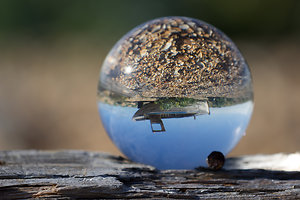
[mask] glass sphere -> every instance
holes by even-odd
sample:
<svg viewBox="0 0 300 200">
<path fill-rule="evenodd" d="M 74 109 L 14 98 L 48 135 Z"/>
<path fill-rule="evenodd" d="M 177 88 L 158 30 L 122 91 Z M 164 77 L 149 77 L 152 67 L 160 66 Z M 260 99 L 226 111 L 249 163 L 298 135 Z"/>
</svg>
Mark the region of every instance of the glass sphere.
<svg viewBox="0 0 300 200">
<path fill-rule="evenodd" d="M 246 62 L 234 43 L 223 33 L 211 25 L 200 20 L 184 17 L 164 17 L 147 22 L 135 28 L 119 40 L 108 54 L 101 69 L 98 91 L 98 108 L 104 127 L 114 144 L 130 159 L 134 161 L 154 166 L 159 169 L 190 169 L 201 166 L 206 167 L 206 157 L 213 151 L 218 151 L 226 155 L 232 150 L 244 134 L 249 122 L 253 108 L 253 97 L 251 75 Z"/>
</svg>

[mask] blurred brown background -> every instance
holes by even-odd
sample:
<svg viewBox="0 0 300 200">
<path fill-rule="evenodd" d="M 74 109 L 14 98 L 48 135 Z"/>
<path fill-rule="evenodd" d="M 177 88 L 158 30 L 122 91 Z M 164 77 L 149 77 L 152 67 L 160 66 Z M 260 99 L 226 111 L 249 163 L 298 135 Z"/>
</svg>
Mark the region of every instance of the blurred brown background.
<svg viewBox="0 0 300 200">
<path fill-rule="evenodd" d="M 113 145 L 104 131 L 99 118 L 96 103 L 96 91 L 100 67 L 108 51 L 120 37 L 137 25 L 157 17 L 174 15 L 198 18 L 214 25 L 225 32 L 238 46 L 248 62 L 253 74 L 255 97 L 255 108 L 251 122 L 246 135 L 230 155 L 299 151 L 300 137 L 300 81 L 299 77 L 300 69 L 300 1 L 294 0 L 281 1 L 277 0 L 221 1 L 217 0 L 209 1 L 178 0 L 152 1 L 91 1 L 75 1 L 1 0 L 0 5 L 0 149 L 81 149 L 112 152 L 119 155 L 119 152 Z"/>
</svg>

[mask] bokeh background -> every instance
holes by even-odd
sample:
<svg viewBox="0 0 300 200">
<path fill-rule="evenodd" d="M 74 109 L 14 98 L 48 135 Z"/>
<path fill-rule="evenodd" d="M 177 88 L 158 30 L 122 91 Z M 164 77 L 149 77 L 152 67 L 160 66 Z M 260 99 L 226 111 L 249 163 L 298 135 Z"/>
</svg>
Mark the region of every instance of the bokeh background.
<svg viewBox="0 0 300 200">
<path fill-rule="evenodd" d="M 133 1 L 113 0 L 108 1 L 48 0 L 41 1 L 35 0 L 0 0 L 0 146 L 0 150 L 21 149 L 81 149 L 110 152 L 116 154 L 120 154 L 105 133 L 99 118 L 96 103 L 97 83 L 101 64 L 109 50 L 120 37 L 136 26 L 148 20 L 159 17 L 172 15 L 198 18 L 214 25 L 230 36 L 243 53 L 251 68 L 253 75 L 255 98 L 255 110 L 247 134 L 230 155 L 285 152 L 299 151 L 300 137 L 300 76 L 300 0 L 258 0 L 236 1 L 209 0 L 199 1 L 193 0 Z"/>
</svg>

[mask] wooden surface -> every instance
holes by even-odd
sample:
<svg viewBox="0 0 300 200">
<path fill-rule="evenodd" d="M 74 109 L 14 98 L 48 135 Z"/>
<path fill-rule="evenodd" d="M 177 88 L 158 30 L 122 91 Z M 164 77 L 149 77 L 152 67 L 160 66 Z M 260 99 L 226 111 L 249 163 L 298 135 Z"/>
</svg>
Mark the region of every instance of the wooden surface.
<svg viewBox="0 0 300 200">
<path fill-rule="evenodd" d="M 172 198 L 179 199 L 192 198 L 209 199 L 220 198 L 259 199 L 270 198 L 291 199 L 300 198 L 300 153 L 248 156 L 227 159 L 223 170 L 217 171 L 212 171 L 204 168 L 192 170 L 170 170 L 160 171 L 149 166 L 133 163 L 123 158 L 102 153 L 79 151 L 0 151 L 0 199 L 49 198 L 69 199 L 78 198 L 153 198 L 157 199 Z"/>
</svg>

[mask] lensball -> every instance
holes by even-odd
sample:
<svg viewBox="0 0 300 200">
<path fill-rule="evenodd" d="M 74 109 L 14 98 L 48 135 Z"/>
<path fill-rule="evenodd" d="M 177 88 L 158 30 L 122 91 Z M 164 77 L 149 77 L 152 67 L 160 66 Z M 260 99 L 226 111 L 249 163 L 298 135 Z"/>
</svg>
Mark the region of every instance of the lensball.
<svg viewBox="0 0 300 200">
<path fill-rule="evenodd" d="M 222 32 L 213 26 L 200 20 L 184 17 L 164 17 L 147 22 L 135 28 L 119 40 L 108 54 L 101 69 L 98 87 L 98 107 L 102 122 L 105 129 L 113 142 L 127 157 L 133 161 L 151 165 L 159 169 L 191 169 L 201 166 L 206 167 L 206 157 L 213 151 L 218 151 L 226 155 L 233 149 L 245 133 L 253 110 L 253 94 L 251 76 L 248 66 L 240 52 L 233 42 Z"/>
</svg>

